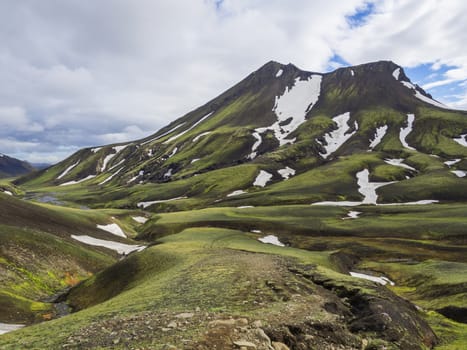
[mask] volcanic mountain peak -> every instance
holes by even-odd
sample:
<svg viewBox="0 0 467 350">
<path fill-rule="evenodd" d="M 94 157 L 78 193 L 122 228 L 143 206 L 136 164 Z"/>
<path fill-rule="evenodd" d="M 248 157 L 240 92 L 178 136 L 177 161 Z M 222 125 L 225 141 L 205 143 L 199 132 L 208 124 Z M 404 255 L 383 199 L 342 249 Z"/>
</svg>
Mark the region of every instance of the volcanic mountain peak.
<svg viewBox="0 0 467 350">
<path fill-rule="evenodd" d="M 128 143 L 84 149 L 35 177 L 35 181 L 64 186 L 85 183 L 101 186 L 115 184 L 130 186 L 151 182 L 161 183 L 175 181 L 241 164 L 261 164 L 267 168 L 279 166 L 283 168 L 290 167 L 299 173 L 341 156 L 370 151 L 384 151 L 389 159 L 400 159 L 398 152 L 410 150 L 447 157 L 464 155 L 465 151 L 454 140 L 466 132 L 464 112 L 445 111 L 441 113 L 439 108 L 447 109 L 409 80 L 402 67 L 391 61 L 381 61 L 343 68 L 327 73 L 306 72 L 293 65 L 270 61 L 222 94 L 146 138 Z M 439 130 L 445 130 L 443 135 L 449 135 L 446 143 L 426 140 L 439 139 Z M 413 115 L 412 121 L 407 115 Z"/>
</svg>

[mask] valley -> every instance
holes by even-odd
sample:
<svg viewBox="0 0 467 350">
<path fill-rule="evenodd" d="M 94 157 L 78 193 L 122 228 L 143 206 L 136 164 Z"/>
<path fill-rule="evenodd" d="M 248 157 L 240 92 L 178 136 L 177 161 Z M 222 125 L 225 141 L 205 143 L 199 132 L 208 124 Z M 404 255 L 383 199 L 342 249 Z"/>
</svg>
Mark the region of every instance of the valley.
<svg viewBox="0 0 467 350">
<path fill-rule="evenodd" d="M 0 181 L 0 335 L 0 349 L 38 348 L 187 349 L 460 349 L 467 343 L 466 307 L 467 303 L 467 142 L 467 112 L 448 109 L 411 82 L 401 67 L 388 60 L 335 70 L 324 75 L 271 61 L 219 96 L 149 136 L 132 142 L 84 148 L 53 166 L 19 177 Z"/>
</svg>

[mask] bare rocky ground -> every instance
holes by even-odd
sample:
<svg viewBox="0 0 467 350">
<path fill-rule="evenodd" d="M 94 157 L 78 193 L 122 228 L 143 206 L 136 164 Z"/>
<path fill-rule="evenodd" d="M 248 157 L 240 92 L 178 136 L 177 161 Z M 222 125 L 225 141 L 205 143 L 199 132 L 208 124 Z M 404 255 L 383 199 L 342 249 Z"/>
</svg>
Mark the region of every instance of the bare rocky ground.
<svg viewBox="0 0 467 350">
<path fill-rule="evenodd" d="M 336 350 L 353 349 L 379 350 L 387 349 L 422 349 L 421 342 L 429 348 L 435 344 L 436 338 L 412 305 L 379 286 L 378 296 L 369 294 L 357 288 L 340 285 L 316 273 L 313 266 L 296 266 L 287 259 L 261 254 L 241 252 L 224 251 L 220 254 L 215 254 L 191 267 L 186 276 L 182 276 L 176 289 L 179 298 L 188 291 L 188 286 L 192 285 L 189 276 L 214 267 L 221 270 L 226 261 L 233 261 L 231 254 L 235 254 L 235 273 L 228 274 L 233 290 L 216 289 L 217 297 L 209 296 L 217 305 L 192 306 L 175 311 L 170 306 L 171 301 L 167 299 L 167 308 L 159 307 L 128 316 L 117 315 L 94 322 L 67 337 L 61 348 L 66 349 L 171 349 L 203 350 L 214 349 L 300 350 L 311 349 Z M 238 304 L 221 305 L 222 300 L 228 303 L 235 299 Z M 199 297 L 209 297 L 201 291 Z"/>
</svg>

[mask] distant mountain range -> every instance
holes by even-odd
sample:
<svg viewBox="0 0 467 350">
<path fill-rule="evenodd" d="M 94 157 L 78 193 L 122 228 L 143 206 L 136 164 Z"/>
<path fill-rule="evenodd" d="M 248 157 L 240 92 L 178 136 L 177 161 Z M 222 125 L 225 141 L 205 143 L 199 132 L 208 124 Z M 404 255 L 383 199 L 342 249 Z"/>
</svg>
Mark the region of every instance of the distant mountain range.
<svg viewBox="0 0 467 350">
<path fill-rule="evenodd" d="M 29 173 L 35 169 L 30 163 L 16 159 L 0 153 L 0 178 L 13 177 Z"/>
</svg>

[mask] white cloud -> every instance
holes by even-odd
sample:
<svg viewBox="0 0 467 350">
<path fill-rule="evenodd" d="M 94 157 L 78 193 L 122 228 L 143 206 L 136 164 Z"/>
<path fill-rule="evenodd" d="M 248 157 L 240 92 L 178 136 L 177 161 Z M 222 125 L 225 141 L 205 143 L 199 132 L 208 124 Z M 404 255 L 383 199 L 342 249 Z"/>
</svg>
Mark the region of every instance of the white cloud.
<svg viewBox="0 0 467 350">
<path fill-rule="evenodd" d="M 428 89 L 438 87 L 467 79 L 467 49 L 465 45 L 467 38 L 467 22 L 463 18 L 467 10 L 467 3 L 462 0 L 439 1 L 435 0 L 420 1 L 412 0 L 382 0 L 374 2 L 374 11 L 367 19 L 364 25 L 345 32 L 334 44 L 337 53 L 349 62 L 353 64 L 383 59 L 390 59 L 404 66 L 414 67 L 421 64 L 431 64 L 431 68 L 436 71 L 445 66 L 452 66 L 456 67 L 445 72 L 440 79 L 424 86 Z M 458 107 L 465 104 L 460 101 L 457 103 L 451 103 L 452 106 Z M 454 94 L 451 98 L 455 98 Z"/>
</svg>

